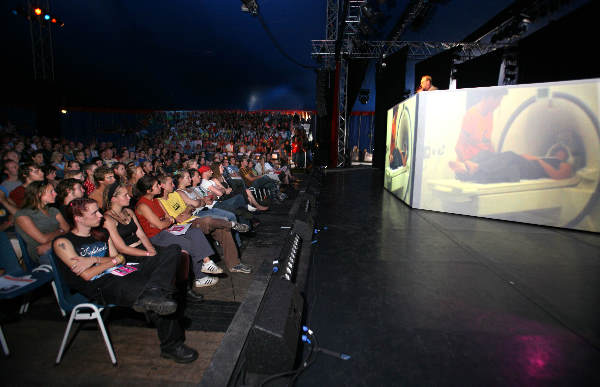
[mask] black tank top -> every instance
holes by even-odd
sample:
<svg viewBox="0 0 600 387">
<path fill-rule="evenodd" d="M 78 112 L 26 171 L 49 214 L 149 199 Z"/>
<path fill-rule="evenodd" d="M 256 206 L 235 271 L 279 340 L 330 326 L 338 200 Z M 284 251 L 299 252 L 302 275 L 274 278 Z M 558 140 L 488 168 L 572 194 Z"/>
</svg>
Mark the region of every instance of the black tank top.
<svg viewBox="0 0 600 387">
<path fill-rule="evenodd" d="M 117 221 L 117 231 L 123 240 L 124 240 L 125 244 L 130 245 L 139 241 L 139 239 L 136 233 L 138 229 L 137 224 L 131 218 L 129 224 L 122 224 Z"/>
</svg>

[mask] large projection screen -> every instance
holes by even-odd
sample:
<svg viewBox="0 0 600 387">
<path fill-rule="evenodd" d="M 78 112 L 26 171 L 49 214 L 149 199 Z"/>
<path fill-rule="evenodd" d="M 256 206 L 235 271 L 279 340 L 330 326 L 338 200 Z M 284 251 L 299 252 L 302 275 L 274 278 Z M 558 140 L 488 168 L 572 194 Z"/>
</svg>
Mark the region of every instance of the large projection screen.
<svg viewBox="0 0 600 387">
<path fill-rule="evenodd" d="M 600 232 L 600 79 L 551 83 L 425 92 L 396 106 L 388 112 L 388 150 L 385 175 L 385 187 L 408 204 L 415 208 L 543 225 Z M 389 153 L 395 132 L 397 153 L 406 148 L 397 139 L 403 125 L 410 129 L 408 151 L 413 157 L 408 157 L 405 165 L 391 165 L 394 157 Z M 401 113 L 406 109 L 410 117 L 409 122 L 403 124 Z M 409 176 L 399 177 L 405 166 Z"/>
<path fill-rule="evenodd" d="M 415 131 L 416 116 L 417 96 L 408 99 L 388 110 L 386 147 L 385 170 L 384 187 L 407 204 L 411 206 L 412 196 L 412 179 L 413 171 Z"/>
<path fill-rule="evenodd" d="M 599 232 L 600 216 L 599 200 L 600 170 L 599 80 L 590 80 L 505 87 L 498 87 L 432 92 L 420 95 L 418 131 L 423 137 L 418 140 L 417 157 L 422 156 L 421 168 L 415 171 L 413 206 L 424 209 Z"/>
</svg>

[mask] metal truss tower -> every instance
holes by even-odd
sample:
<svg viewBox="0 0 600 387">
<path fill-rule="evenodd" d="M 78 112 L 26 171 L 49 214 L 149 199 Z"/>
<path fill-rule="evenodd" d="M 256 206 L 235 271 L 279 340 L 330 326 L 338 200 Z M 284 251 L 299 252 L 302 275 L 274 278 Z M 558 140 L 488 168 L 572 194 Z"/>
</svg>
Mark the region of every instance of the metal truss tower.
<svg viewBox="0 0 600 387">
<path fill-rule="evenodd" d="M 343 165 L 346 159 L 347 148 L 347 114 L 348 116 L 347 95 L 348 57 L 347 53 L 340 52 L 336 58 L 336 42 L 340 41 L 342 49 L 356 41 L 359 35 L 359 29 L 362 13 L 361 7 L 367 4 L 367 0 L 346 0 L 347 4 L 342 0 L 327 0 L 327 29 L 326 33 L 327 41 L 332 43 L 331 48 L 331 57 L 320 56 L 324 60 L 323 64 L 325 68 L 332 69 L 336 69 L 336 74 L 338 78 L 336 94 L 338 99 L 334 103 L 336 106 L 337 116 L 334 122 L 336 127 L 331 129 L 335 131 L 337 156 L 335 159 L 335 166 L 339 167 Z M 342 5 L 347 6 L 347 12 L 342 12 Z M 319 56 L 312 55 L 319 60 Z M 340 22 L 342 17 L 345 18 Z"/>
<path fill-rule="evenodd" d="M 32 47 L 33 63 L 33 70 L 34 80 L 50 81 L 54 80 L 54 63 L 52 39 L 51 28 L 51 21 L 45 20 L 42 16 L 34 17 L 28 17 L 30 29 Z M 44 7 L 44 12 L 50 12 L 49 0 L 35 2 L 27 0 L 27 10 L 29 15 L 34 15 L 33 9 L 40 7 Z"/>
</svg>

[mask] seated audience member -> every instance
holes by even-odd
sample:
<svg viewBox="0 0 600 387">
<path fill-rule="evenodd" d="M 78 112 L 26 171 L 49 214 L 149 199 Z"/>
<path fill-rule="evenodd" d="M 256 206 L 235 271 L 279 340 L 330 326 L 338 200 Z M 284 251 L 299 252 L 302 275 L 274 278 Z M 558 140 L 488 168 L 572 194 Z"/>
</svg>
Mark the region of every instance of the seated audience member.
<svg viewBox="0 0 600 387">
<path fill-rule="evenodd" d="M 64 178 L 67 179 L 76 179 L 81 181 L 82 183 L 84 180 L 84 172 L 80 170 L 66 170 L 64 174 Z"/>
<path fill-rule="evenodd" d="M 211 181 L 213 181 L 218 189 L 224 192 L 226 197 L 239 194 L 244 198 L 246 203 L 251 206 L 247 208 L 252 211 L 252 207 L 261 211 L 267 211 L 268 207 L 260 205 L 250 190 L 245 187 L 245 185 L 230 185 L 224 177 L 224 167 L 220 162 L 216 162 L 211 165 L 212 175 Z"/>
<path fill-rule="evenodd" d="M 191 256 L 195 279 L 193 292 L 197 294 L 197 288 L 215 285 L 219 279 L 205 274 L 219 274 L 223 272 L 210 258 L 214 252 L 201 229 L 190 227 L 183 235 L 176 235 L 166 230 L 176 222 L 174 218 L 166 214 L 156 197 L 160 195 L 161 189 L 157 179 L 152 176 L 145 176 L 138 181 L 137 188 L 140 192 L 144 192 L 137 204 L 136 213 L 141 226 L 154 245 L 161 246 L 172 244 L 178 245 Z"/>
<path fill-rule="evenodd" d="M 58 184 L 56 167 L 55 167 L 51 165 L 47 165 L 41 168 L 45 176 L 45 179 L 49 182 L 56 188 L 57 184 Z"/>
<path fill-rule="evenodd" d="M 138 198 L 142 193 L 138 193 L 135 187 L 140 178 L 144 176 L 145 172 L 141 166 L 137 166 L 132 163 L 127 166 L 126 170 L 127 174 L 127 184 L 126 184 L 128 192 L 131 198 Z"/>
<path fill-rule="evenodd" d="M 81 169 L 86 163 L 86 158 L 84 150 L 78 149 L 75 152 L 75 160 L 79 165 Z"/>
<path fill-rule="evenodd" d="M 19 169 L 19 176 L 23 184 L 19 186 L 10 192 L 9 196 L 11 200 L 15 203 L 18 208 L 22 207 L 25 196 L 25 190 L 32 182 L 44 180 L 44 174 L 42 170 L 36 165 L 31 163 L 24 163 Z"/>
<path fill-rule="evenodd" d="M 127 174 L 126 167 L 125 163 L 117 162 L 112 165 L 112 169 L 115 177 L 115 182 L 126 183 L 127 181 Z"/>
<path fill-rule="evenodd" d="M 257 176 L 256 172 L 252 169 L 252 165 L 248 159 L 244 158 L 241 163 L 240 173 L 247 185 L 259 189 L 265 188 L 269 191 L 272 197 L 282 202 L 287 196 L 279 191 L 277 184 L 273 180 L 266 176 Z"/>
<path fill-rule="evenodd" d="M 32 153 L 31 154 L 31 162 L 40 168 L 45 165 L 44 155 L 44 151 L 42 150 L 37 150 Z"/>
<path fill-rule="evenodd" d="M 67 162 L 67 165 L 65 169 L 65 173 L 67 171 L 80 171 L 81 169 L 81 167 L 78 161 L 74 160 L 71 160 Z"/>
<path fill-rule="evenodd" d="M 117 160 L 113 158 L 113 152 L 111 148 L 105 148 L 101 153 L 101 155 L 102 163 L 108 167 L 111 168 L 113 164 L 117 162 Z"/>
<path fill-rule="evenodd" d="M 241 194 L 234 194 L 232 188 L 223 189 L 218 186 L 216 182 L 212 180 L 213 170 L 207 166 L 203 166 L 199 169 L 202 179 L 201 188 L 213 195 L 216 202 L 213 207 L 227 210 L 236 214 L 244 224 L 255 219 L 251 212 L 256 210 L 256 208 L 249 205 Z"/>
<path fill-rule="evenodd" d="M 15 150 L 10 150 L 6 152 L 3 157 L 3 161 L 11 160 L 17 163 L 17 166 L 20 162 L 20 153 Z"/>
<path fill-rule="evenodd" d="M 193 213 L 194 216 L 198 218 L 209 217 L 237 222 L 238 218 L 235 213 L 219 208 L 214 207 L 215 201 L 211 198 L 215 195 L 209 193 L 199 186 L 201 180 L 201 176 L 197 169 L 187 170 L 191 177 L 191 185 L 186 188 L 182 192 L 189 196 L 193 200 L 197 200 L 204 203 L 204 207 L 198 207 Z M 249 232 L 250 226 L 244 223 L 240 223 L 238 227 L 243 229 L 239 231 L 233 230 L 232 233 L 239 248 L 242 244 L 239 232 Z"/>
<path fill-rule="evenodd" d="M 178 224 L 183 224 L 193 222 L 193 227 L 199 227 L 206 234 L 210 234 L 214 239 L 220 243 L 223 248 L 223 259 L 230 272 L 251 273 L 251 267 L 240 262 L 239 258 L 239 254 L 231 233 L 232 229 L 243 232 L 249 230 L 238 222 L 227 221 L 210 217 L 199 218 L 192 216 L 195 207 L 187 206 L 183 198 L 186 193 L 174 192 L 174 186 L 172 178 L 169 176 L 160 175 L 158 179 L 162 192 L 158 200 L 164 210 L 169 216 L 173 217 Z"/>
<path fill-rule="evenodd" d="M 81 181 L 76 179 L 64 179 L 59 182 L 56 188 L 56 204 L 61 213 L 65 219 L 66 213 L 65 208 L 72 200 L 84 197 L 84 190 Z"/>
<path fill-rule="evenodd" d="M 274 172 L 278 174 L 280 178 L 281 181 L 285 184 L 289 184 L 292 182 L 298 180 L 292 175 L 291 170 L 288 165 L 282 165 L 282 164 L 278 159 L 274 159 L 273 158 L 272 163 L 274 170 Z"/>
<path fill-rule="evenodd" d="M 4 189 L 0 188 L 0 231 L 6 231 L 14 225 L 14 215 L 17 210 L 16 206 L 7 199 Z"/>
<path fill-rule="evenodd" d="M 3 171 L 7 177 L 2 182 L 0 185 L 5 189 L 8 194 L 23 183 L 19 179 L 19 167 L 18 162 L 8 159 L 9 160 L 4 160 Z"/>
<path fill-rule="evenodd" d="M 160 342 L 161 356 L 179 363 L 190 363 L 197 359 L 198 353 L 184 344 L 184 331 L 176 315 L 177 304 L 168 294 L 172 291 L 178 261 L 173 256 L 163 255 L 149 256 L 135 266 L 136 270 L 123 276 L 112 275 L 109 270 L 126 263 L 124 256 L 117 253 L 111 240 L 105 242 L 94 239 L 91 235 L 91 228 L 99 226 L 102 216 L 95 201 L 86 198 L 73 200 L 68 207 L 68 218 L 73 227 L 72 232 L 54 241 L 54 251 L 57 257 L 57 266 L 69 287 L 81 293 L 95 302 L 102 304 L 115 304 L 120 306 L 131 307 L 138 312 L 145 312 L 156 327 Z"/>
<path fill-rule="evenodd" d="M 98 167 L 94 173 L 94 179 L 97 185 L 95 190 L 88 196 L 97 202 L 100 208 L 102 208 L 104 191 L 106 187 L 114 183 L 115 181 L 114 173 L 110 167 Z"/>
<path fill-rule="evenodd" d="M 91 163 L 89 164 L 85 164 L 83 168 L 83 171 L 85 175 L 85 179 L 83 183 L 86 193 L 88 196 L 96 189 L 94 175 L 95 172 L 98 167 L 96 164 Z"/>
<path fill-rule="evenodd" d="M 37 264 L 49 264 L 50 262 L 48 255 L 51 250 L 53 240 L 68 231 L 69 227 L 59 210 L 48 205 L 55 203 L 56 193 L 53 186 L 46 181 L 34 181 L 27 185 L 23 207 L 16 212 L 15 217 L 16 230 L 26 242 L 28 252 L 31 259 Z"/>
<path fill-rule="evenodd" d="M 56 168 L 57 172 L 57 177 L 62 178 L 63 178 L 64 174 L 65 167 L 64 158 L 63 154 L 60 152 L 56 152 L 56 151 L 51 154 L 50 161 L 50 165 L 54 166 Z"/>
</svg>

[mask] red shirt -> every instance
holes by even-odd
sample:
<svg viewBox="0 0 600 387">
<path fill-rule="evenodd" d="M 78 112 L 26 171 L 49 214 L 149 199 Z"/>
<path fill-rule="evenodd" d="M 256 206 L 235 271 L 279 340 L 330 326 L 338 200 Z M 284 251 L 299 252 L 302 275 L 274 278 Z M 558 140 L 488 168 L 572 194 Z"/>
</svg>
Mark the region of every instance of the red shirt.
<svg viewBox="0 0 600 387">
<path fill-rule="evenodd" d="M 157 199 L 150 200 L 144 197 L 141 197 L 138 202 L 136 208 L 136 215 L 143 230 L 148 237 L 151 238 L 161 232 L 163 230 L 153 226 L 146 218 L 137 211 L 137 207 L 142 203 L 148 206 L 156 216 L 160 219 L 165 218 L 165 213 Z"/>
<path fill-rule="evenodd" d="M 83 184 L 83 188 L 84 187 L 86 191 L 86 195 L 90 196 L 89 195 L 95 190 L 96 186 L 92 183 L 87 179 L 86 179 Z"/>
<path fill-rule="evenodd" d="M 484 116 L 481 112 L 483 106 L 481 102 L 470 109 L 465 115 L 463 121 L 462 129 L 455 148 L 459 161 L 469 160 L 480 152 L 485 151 L 494 152 L 491 142 L 491 137 L 493 125 L 493 111 L 488 112 Z"/>
<path fill-rule="evenodd" d="M 22 184 L 10 192 L 9 196 L 15 203 L 18 208 L 22 207 L 24 200 L 25 192 L 25 188 Z"/>
</svg>

